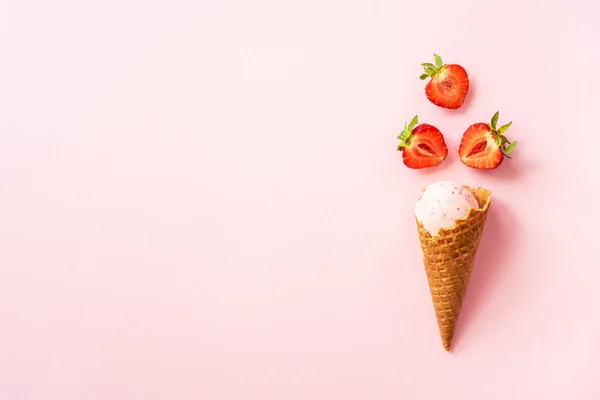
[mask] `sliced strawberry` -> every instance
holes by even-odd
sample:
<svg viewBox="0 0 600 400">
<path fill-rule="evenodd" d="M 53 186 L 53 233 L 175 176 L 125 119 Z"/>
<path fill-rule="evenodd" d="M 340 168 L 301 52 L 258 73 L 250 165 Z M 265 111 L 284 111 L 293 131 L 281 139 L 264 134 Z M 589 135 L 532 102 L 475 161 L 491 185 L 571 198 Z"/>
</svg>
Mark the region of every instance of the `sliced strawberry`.
<svg viewBox="0 0 600 400">
<path fill-rule="evenodd" d="M 427 98 L 434 104 L 444 108 L 453 109 L 459 108 L 463 104 L 469 88 L 469 79 L 466 71 L 462 66 L 455 64 L 444 65 L 440 56 L 434 53 L 435 65 L 430 63 L 422 63 L 425 73 L 420 76 L 421 81 L 431 77 L 431 79 L 427 84 L 425 89 Z"/>
<path fill-rule="evenodd" d="M 418 118 L 416 115 L 409 124 L 405 126 L 404 130 L 398 137 L 401 141 L 397 149 L 403 152 L 403 161 L 406 166 L 413 169 L 417 169 L 430 167 L 438 165 L 447 157 L 448 151 L 443 135 L 436 127 L 427 124 L 423 124 L 416 126 L 418 122 Z"/>
<path fill-rule="evenodd" d="M 461 161 L 469 167 L 487 170 L 497 168 L 502 162 L 505 157 L 510 158 L 509 154 L 516 148 L 517 141 L 510 143 L 504 134 L 508 129 L 512 123 L 511 122 L 498 128 L 496 126 L 500 112 L 496 112 L 493 117 L 490 124 L 482 123 L 477 123 L 472 125 L 465 131 L 458 151 Z"/>
</svg>

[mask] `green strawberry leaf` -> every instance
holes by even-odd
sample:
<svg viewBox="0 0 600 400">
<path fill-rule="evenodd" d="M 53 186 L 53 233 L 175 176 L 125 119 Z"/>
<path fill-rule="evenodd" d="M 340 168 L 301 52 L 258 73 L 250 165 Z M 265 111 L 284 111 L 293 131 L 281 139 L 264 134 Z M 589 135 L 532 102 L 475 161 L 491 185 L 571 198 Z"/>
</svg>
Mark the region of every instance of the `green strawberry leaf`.
<svg viewBox="0 0 600 400">
<path fill-rule="evenodd" d="M 438 68 L 440 68 L 444 65 L 443 64 L 442 60 L 440 56 L 434 53 L 435 63 Z"/>
<path fill-rule="evenodd" d="M 420 64 L 423 66 L 426 73 L 431 76 L 437 73 L 438 71 L 438 70 L 435 65 L 434 65 L 430 63 L 422 63 L 424 64 Z"/>
<path fill-rule="evenodd" d="M 403 131 L 398 135 L 397 139 L 404 141 L 406 140 L 407 130 L 407 125 L 406 122 Z"/>
<path fill-rule="evenodd" d="M 411 121 L 409 125 L 408 126 L 408 132 L 411 133 L 412 133 L 413 128 L 418 124 L 418 116 L 415 116 Z"/>
<path fill-rule="evenodd" d="M 430 75 L 426 73 L 424 75 L 423 73 L 420 77 L 421 80 L 423 80 L 427 79 Z"/>
<path fill-rule="evenodd" d="M 500 148 L 505 157 L 510 159 L 511 158 L 509 155 L 514 149 L 516 147 L 517 141 L 510 143 L 508 147 L 506 149 L 503 144 Z"/>
<path fill-rule="evenodd" d="M 513 141 L 515 142 L 510 143 L 507 149 L 505 154 L 510 154 L 515 148 L 517 144 L 517 141 Z"/>
<path fill-rule="evenodd" d="M 507 124 L 502 126 L 498 129 L 498 133 L 501 135 L 507 131 L 511 125 L 512 123 L 512 121 Z"/>
<path fill-rule="evenodd" d="M 496 112 L 493 116 L 491 121 L 491 125 L 490 125 L 493 131 L 496 131 L 496 127 L 499 116 L 499 112 Z"/>
</svg>

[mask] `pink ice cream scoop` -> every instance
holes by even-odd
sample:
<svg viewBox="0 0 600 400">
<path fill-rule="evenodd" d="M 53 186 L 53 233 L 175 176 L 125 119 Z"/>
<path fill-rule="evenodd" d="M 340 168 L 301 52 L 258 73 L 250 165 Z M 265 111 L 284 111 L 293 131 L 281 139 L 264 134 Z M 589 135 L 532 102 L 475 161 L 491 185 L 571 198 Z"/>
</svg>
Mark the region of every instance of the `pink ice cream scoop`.
<svg viewBox="0 0 600 400">
<path fill-rule="evenodd" d="M 439 181 L 431 184 L 424 192 L 415 207 L 415 216 L 422 223 L 424 228 L 433 236 L 438 235 L 440 229 L 445 228 L 451 228 L 455 225 L 455 221 L 464 218 L 468 215 L 471 208 L 479 208 L 477 201 L 471 192 L 458 183 L 451 181 Z"/>
</svg>

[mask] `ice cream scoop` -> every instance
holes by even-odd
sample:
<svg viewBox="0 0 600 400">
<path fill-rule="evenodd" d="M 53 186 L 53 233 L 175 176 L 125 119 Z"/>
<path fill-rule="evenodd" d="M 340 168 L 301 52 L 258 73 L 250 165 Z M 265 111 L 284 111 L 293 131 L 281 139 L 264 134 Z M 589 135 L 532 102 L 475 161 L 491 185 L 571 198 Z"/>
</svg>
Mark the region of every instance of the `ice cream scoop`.
<svg viewBox="0 0 600 400">
<path fill-rule="evenodd" d="M 416 204 L 415 209 L 415 215 L 432 237 L 438 235 L 440 229 L 454 227 L 456 220 L 464 219 L 468 215 L 471 208 L 479 208 L 478 202 L 470 191 L 461 185 L 452 181 L 445 180 L 435 182 L 428 186 Z"/>
</svg>

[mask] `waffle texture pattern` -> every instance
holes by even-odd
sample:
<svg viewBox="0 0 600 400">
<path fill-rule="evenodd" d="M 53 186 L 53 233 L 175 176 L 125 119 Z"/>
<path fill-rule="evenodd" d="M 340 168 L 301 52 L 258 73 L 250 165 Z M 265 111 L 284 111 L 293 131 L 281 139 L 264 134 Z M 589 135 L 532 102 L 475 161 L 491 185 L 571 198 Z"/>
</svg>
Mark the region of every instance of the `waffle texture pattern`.
<svg viewBox="0 0 600 400">
<path fill-rule="evenodd" d="M 441 229 L 438 236 L 432 237 L 417 219 L 417 223 L 423 258 L 426 273 L 443 345 L 446 350 L 450 350 L 456 326 L 473 267 L 478 246 L 482 236 L 491 200 L 491 191 L 482 188 L 474 189 L 464 186 L 474 195 L 478 202 L 480 209 L 471 209 L 467 217 L 461 220 L 457 220 L 454 227 L 449 229 Z"/>
</svg>

